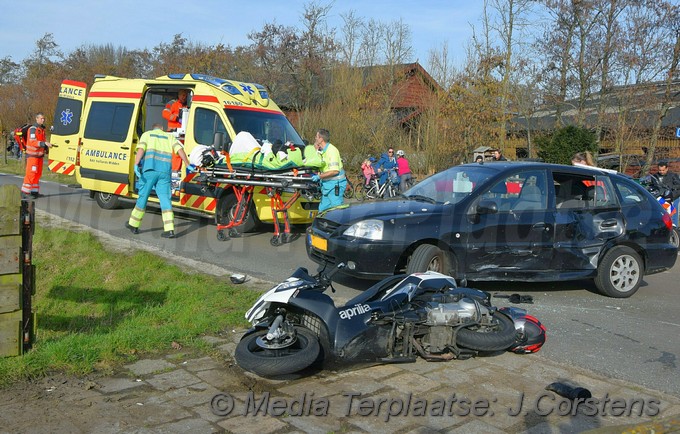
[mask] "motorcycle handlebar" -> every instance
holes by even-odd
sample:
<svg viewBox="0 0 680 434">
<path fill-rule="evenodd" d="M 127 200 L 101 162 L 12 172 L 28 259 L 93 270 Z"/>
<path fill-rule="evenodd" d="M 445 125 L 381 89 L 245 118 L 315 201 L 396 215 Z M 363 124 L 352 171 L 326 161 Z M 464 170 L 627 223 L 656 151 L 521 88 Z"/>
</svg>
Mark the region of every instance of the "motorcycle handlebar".
<svg viewBox="0 0 680 434">
<path fill-rule="evenodd" d="M 331 284 L 333 276 L 346 267 L 346 263 L 342 262 L 333 267 L 333 269 L 326 275 L 323 270 L 319 272 L 318 279 L 319 283 L 323 286 L 324 289 L 328 287 Z"/>
</svg>

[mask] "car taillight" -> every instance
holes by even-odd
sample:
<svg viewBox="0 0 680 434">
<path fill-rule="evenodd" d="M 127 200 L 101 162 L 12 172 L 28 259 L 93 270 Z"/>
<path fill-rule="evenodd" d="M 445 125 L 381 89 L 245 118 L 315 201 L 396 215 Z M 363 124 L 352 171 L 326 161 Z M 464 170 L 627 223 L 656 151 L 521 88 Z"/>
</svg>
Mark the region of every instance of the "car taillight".
<svg viewBox="0 0 680 434">
<path fill-rule="evenodd" d="M 666 227 L 670 230 L 672 230 L 673 226 L 672 218 L 671 217 L 668 213 L 664 213 L 662 217 L 664 223 Z"/>
</svg>

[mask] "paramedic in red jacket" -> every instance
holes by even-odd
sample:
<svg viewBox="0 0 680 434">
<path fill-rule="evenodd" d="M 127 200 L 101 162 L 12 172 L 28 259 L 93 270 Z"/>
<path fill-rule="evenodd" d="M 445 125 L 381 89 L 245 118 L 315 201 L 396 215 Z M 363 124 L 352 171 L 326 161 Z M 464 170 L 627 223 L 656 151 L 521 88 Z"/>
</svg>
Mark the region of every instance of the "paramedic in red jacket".
<svg viewBox="0 0 680 434">
<path fill-rule="evenodd" d="M 35 118 L 36 123 L 29 128 L 26 139 L 26 172 L 23 184 L 21 189 L 23 198 L 31 197 L 36 198 L 43 196 L 39 194 L 39 181 L 42 174 L 44 157 L 46 150 L 53 145 L 46 141 L 45 129 L 44 125 L 45 117 L 43 113 L 38 113 Z"/>
<path fill-rule="evenodd" d="M 168 126 L 168 131 L 174 131 L 182 126 L 181 123 L 182 108 L 187 108 L 187 100 L 188 92 L 185 88 L 178 91 L 178 99 L 169 101 L 162 113 L 163 118 L 167 120 Z M 181 169 L 181 159 L 177 154 L 173 153 L 172 162 L 172 171 L 178 171 Z"/>
</svg>

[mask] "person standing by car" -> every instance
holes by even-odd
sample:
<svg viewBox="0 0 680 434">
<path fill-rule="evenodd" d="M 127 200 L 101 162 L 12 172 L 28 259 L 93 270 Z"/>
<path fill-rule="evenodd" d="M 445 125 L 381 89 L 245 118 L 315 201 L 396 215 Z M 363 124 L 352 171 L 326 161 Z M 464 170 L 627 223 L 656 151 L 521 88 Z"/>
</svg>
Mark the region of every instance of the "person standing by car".
<svg viewBox="0 0 680 434">
<path fill-rule="evenodd" d="M 493 160 L 496 161 L 508 161 L 506 157 L 504 157 L 499 149 L 497 149 L 493 151 Z"/>
<path fill-rule="evenodd" d="M 384 184 L 389 176 L 391 181 L 395 186 L 399 184 L 397 172 L 397 163 L 396 159 L 394 155 L 394 149 L 390 147 L 387 152 L 381 155 L 381 157 L 376 164 L 377 173 L 380 175 L 379 184 L 382 185 Z"/>
<path fill-rule="evenodd" d="M 134 234 L 138 234 L 149 196 L 154 188 L 161 207 L 164 230 L 160 237 L 169 238 L 174 238 L 174 214 L 172 210 L 171 195 L 171 160 L 173 151 L 177 154 L 185 164 L 189 171 L 193 171 L 195 166 L 191 165 L 181 143 L 169 132 L 163 132 L 161 123 L 155 123 L 152 130 L 146 132 L 140 137 L 136 152 L 134 170 L 136 176 L 144 181 L 143 185 L 139 192 L 139 196 L 126 226 Z"/>
<path fill-rule="evenodd" d="M 594 159 L 592 155 L 588 150 L 584 152 L 579 152 L 573 155 L 571 161 L 572 165 L 578 166 L 582 166 L 595 167 Z"/>
<path fill-rule="evenodd" d="M 26 140 L 26 149 L 25 153 L 26 157 L 26 169 L 24 181 L 21 189 L 23 198 L 33 197 L 36 198 L 43 196 L 39 193 L 39 183 L 43 169 L 43 161 L 46 150 L 53 145 L 46 141 L 45 126 L 44 128 L 45 117 L 43 113 L 37 113 L 35 117 L 36 123 L 28 129 Z"/>
<path fill-rule="evenodd" d="M 317 151 L 320 153 L 323 163 L 320 168 L 319 174 L 313 176 L 312 180 L 322 183 L 321 184 L 322 197 L 319 206 L 319 212 L 342 204 L 347 183 L 342 161 L 338 149 L 330 143 L 330 134 L 328 130 L 324 129 L 319 129 L 316 134 L 314 145 Z"/>
<path fill-rule="evenodd" d="M 399 188 L 402 193 L 408 189 L 408 184 L 412 177 L 409 162 L 406 158 L 403 150 L 398 150 L 396 154 L 397 156 L 397 162 L 398 168 L 397 172 L 400 179 L 400 183 Z"/>
<path fill-rule="evenodd" d="M 654 176 L 664 188 L 670 191 L 673 207 L 677 210 L 672 216 L 673 222 L 678 227 L 678 215 L 680 211 L 677 211 L 680 203 L 680 177 L 678 174 L 674 173 L 669 170 L 667 161 L 663 160 L 658 163 L 658 172 Z"/>
</svg>

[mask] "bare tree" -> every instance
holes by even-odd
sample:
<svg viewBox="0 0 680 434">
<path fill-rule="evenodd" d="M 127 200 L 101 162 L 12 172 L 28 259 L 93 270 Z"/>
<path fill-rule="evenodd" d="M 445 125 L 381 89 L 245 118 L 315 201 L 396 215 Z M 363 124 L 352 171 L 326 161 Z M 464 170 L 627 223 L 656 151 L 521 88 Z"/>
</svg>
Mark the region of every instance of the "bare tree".
<svg viewBox="0 0 680 434">
<path fill-rule="evenodd" d="M 373 19 L 370 19 L 365 25 L 361 37 L 361 42 L 359 50 L 359 65 L 369 67 L 380 63 L 379 55 L 383 41 L 383 34 L 384 30 L 382 25 L 377 21 Z"/>
<path fill-rule="evenodd" d="M 443 43 L 439 51 L 431 50 L 429 52 L 429 58 L 427 66 L 427 69 L 430 74 L 443 88 L 448 89 L 453 83 L 454 76 L 455 72 L 452 60 L 449 57 L 449 48 L 448 43 Z"/>
<path fill-rule="evenodd" d="M 385 43 L 384 46 L 384 55 L 387 65 L 392 66 L 402 64 L 410 60 L 412 55 L 411 32 L 407 24 L 401 19 L 392 22 L 384 26 L 384 31 L 383 35 Z"/>
<path fill-rule="evenodd" d="M 501 92 L 499 96 L 500 112 L 499 132 L 498 136 L 499 140 L 499 146 L 504 149 L 506 125 L 509 115 L 508 104 L 510 100 L 510 87 L 515 67 L 514 48 L 519 45 L 522 38 L 518 36 L 527 25 L 525 16 L 531 9 L 532 0 L 492 0 L 492 7 L 495 11 L 497 16 L 496 22 L 492 25 L 501 42 L 500 52 L 503 57 L 501 81 Z"/>
<path fill-rule="evenodd" d="M 628 0 L 603 0 L 601 4 L 603 21 L 601 32 L 601 51 L 599 56 L 600 60 L 600 96 L 597 108 L 597 113 L 595 133 L 599 144 L 602 137 L 603 125 L 605 112 L 608 102 L 608 95 L 612 86 L 610 75 L 610 70 L 613 60 L 617 54 L 616 50 L 619 45 L 619 40 L 620 30 L 618 22 L 618 17 L 627 8 Z"/>
<path fill-rule="evenodd" d="M 356 12 L 353 10 L 341 15 L 343 21 L 342 32 L 342 40 L 340 46 L 343 56 L 342 61 L 351 66 L 355 66 L 358 61 L 358 53 L 360 44 L 362 27 L 363 27 L 364 23 L 363 19 L 356 16 Z"/>
<path fill-rule="evenodd" d="M 643 171 L 643 173 L 647 173 L 652 163 L 656 149 L 663 121 L 667 114 L 673 103 L 672 85 L 680 72 L 679 68 L 680 56 L 680 5 L 666 1 L 657 2 L 658 14 L 663 17 L 664 27 L 667 29 L 669 38 L 667 40 L 673 44 L 669 44 L 670 52 L 667 51 L 668 57 L 668 61 L 666 65 L 666 78 L 664 84 L 664 92 L 660 107 L 654 123 L 649 150 Z"/>
</svg>

